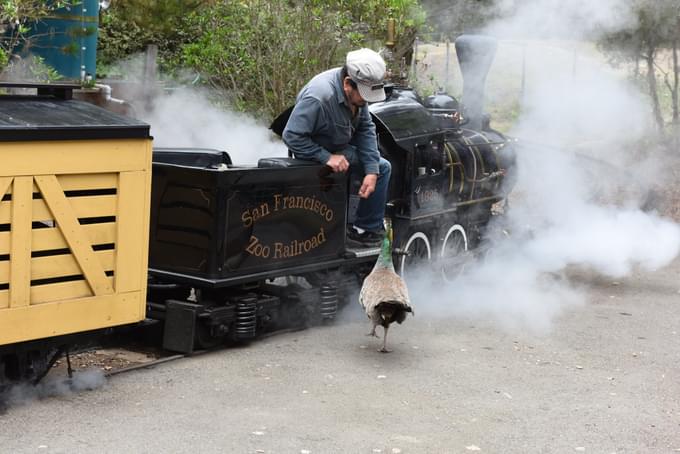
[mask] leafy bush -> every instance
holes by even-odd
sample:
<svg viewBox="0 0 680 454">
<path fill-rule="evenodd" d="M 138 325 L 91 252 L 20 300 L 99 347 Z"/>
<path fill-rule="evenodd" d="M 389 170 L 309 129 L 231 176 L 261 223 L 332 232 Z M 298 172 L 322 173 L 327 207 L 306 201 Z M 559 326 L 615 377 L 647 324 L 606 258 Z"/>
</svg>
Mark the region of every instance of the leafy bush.
<svg viewBox="0 0 680 454">
<path fill-rule="evenodd" d="M 223 0 L 192 15 L 190 20 L 200 36 L 196 41 L 183 46 L 184 62 L 201 74 L 207 84 L 225 93 L 232 107 L 271 118 L 291 104 L 300 88 L 313 76 L 322 70 L 341 65 L 348 50 L 362 46 L 374 47 L 373 42 L 384 40 L 389 16 L 397 19 L 402 44 L 412 39 L 425 18 L 416 0 L 371 0 L 367 1 L 343 0 L 339 1 L 317 0 L 298 2 L 287 0 L 250 0 L 238 2 Z M 394 49 L 409 48 L 409 43 Z"/>
<path fill-rule="evenodd" d="M 98 73 L 108 72 L 112 65 L 144 50 L 148 44 L 158 44 L 158 57 L 161 73 L 167 76 L 188 69 L 199 73 L 203 83 L 226 94 L 222 99 L 234 109 L 271 117 L 291 104 L 302 85 L 318 72 L 342 64 L 346 51 L 362 46 L 378 48 L 385 38 L 388 18 L 396 19 L 398 41 L 390 53 L 396 63 L 410 53 L 416 32 L 424 23 L 425 15 L 417 0 L 270 0 L 188 0 L 116 0 L 101 18 L 98 53 Z"/>
<path fill-rule="evenodd" d="M 34 76 L 34 80 L 52 80 L 60 76 L 40 58 L 28 59 L 28 61 L 23 61 L 19 54 L 30 40 L 30 34 L 33 24 L 58 9 L 68 7 L 77 2 L 70 0 L 55 0 L 47 2 L 43 0 L 1 0 L 0 5 L 0 73 L 15 71 L 21 72 L 26 71 L 25 77 Z M 18 78 L 15 74 L 12 78 Z"/>
<path fill-rule="evenodd" d="M 106 12 L 101 16 L 98 41 L 97 64 L 99 74 L 107 73 L 119 62 L 127 59 L 131 56 L 144 51 L 147 46 L 152 44 L 158 46 L 158 62 L 161 70 L 166 73 L 171 73 L 181 66 L 181 45 L 193 41 L 197 36 L 192 24 L 188 23 L 187 19 L 194 10 L 211 2 L 198 0 L 115 0 Z"/>
</svg>

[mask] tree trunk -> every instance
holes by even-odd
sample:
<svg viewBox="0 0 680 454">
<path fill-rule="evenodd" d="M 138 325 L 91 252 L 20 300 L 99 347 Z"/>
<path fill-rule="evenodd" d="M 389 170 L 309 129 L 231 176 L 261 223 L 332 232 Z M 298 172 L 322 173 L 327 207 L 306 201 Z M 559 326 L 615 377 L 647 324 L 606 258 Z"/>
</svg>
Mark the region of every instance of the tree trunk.
<svg viewBox="0 0 680 454">
<path fill-rule="evenodd" d="M 645 56 L 645 60 L 647 68 L 647 80 L 651 98 L 652 99 L 653 113 L 659 132 L 663 132 L 664 128 L 663 119 L 661 112 L 660 104 L 658 94 L 658 90 L 654 62 L 654 49 L 648 51 L 647 55 Z"/>
<path fill-rule="evenodd" d="M 671 91 L 672 101 L 672 119 L 674 127 L 677 127 L 679 118 L 678 93 L 679 82 L 678 77 L 679 77 L 678 50 L 678 41 L 674 39 L 673 44 L 672 54 L 673 64 L 673 87 Z"/>
<path fill-rule="evenodd" d="M 672 56 L 673 66 L 673 83 L 671 91 L 672 105 L 672 128 L 671 139 L 673 142 L 673 148 L 677 150 L 678 142 L 680 138 L 680 116 L 678 103 L 679 75 L 680 67 L 679 69 L 678 54 L 678 40 L 677 38 L 673 40 Z"/>
</svg>

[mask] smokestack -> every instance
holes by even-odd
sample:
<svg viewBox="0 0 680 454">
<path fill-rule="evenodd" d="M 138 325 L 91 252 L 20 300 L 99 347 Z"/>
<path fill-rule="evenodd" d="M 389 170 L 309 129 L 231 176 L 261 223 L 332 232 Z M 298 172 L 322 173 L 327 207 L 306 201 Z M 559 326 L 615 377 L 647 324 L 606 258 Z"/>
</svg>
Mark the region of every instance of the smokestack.
<svg viewBox="0 0 680 454">
<path fill-rule="evenodd" d="M 462 101 L 464 108 L 464 114 L 467 118 L 466 127 L 476 130 L 481 130 L 484 102 L 484 92 L 487 75 L 496 53 L 497 41 L 492 37 L 480 35 L 461 35 L 455 41 L 455 46 L 463 79 L 463 90 Z"/>
</svg>

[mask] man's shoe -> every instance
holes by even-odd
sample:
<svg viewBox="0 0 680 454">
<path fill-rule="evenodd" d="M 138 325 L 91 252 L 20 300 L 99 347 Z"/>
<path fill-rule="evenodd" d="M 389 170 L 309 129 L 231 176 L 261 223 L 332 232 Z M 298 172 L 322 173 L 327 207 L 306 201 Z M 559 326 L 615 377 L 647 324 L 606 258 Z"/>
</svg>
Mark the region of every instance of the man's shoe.
<svg viewBox="0 0 680 454">
<path fill-rule="evenodd" d="M 381 244 L 383 237 L 381 233 L 366 231 L 359 233 L 354 227 L 349 227 L 347 230 L 347 244 L 354 247 L 364 248 L 371 247 L 377 247 Z"/>
</svg>

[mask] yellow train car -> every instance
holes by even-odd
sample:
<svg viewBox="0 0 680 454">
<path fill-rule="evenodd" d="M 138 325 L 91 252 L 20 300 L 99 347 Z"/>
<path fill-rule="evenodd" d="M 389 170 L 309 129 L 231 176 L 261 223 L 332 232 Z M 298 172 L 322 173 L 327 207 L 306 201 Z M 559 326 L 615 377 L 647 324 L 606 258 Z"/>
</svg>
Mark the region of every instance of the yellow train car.
<svg viewBox="0 0 680 454">
<path fill-rule="evenodd" d="M 93 105 L 71 99 L 73 85 L 21 85 L 36 94 L 0 96 L 0 381 L 36 379 L 49 367 L 50 358 L 75 334 L 137 322 L 145 318 L 149 211 L 151 176 L 152 142 L 147 124 L 115 114 Z M 0 84 L 0 92 L 13 88 L 16 84 Z"/>
</svg>

